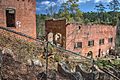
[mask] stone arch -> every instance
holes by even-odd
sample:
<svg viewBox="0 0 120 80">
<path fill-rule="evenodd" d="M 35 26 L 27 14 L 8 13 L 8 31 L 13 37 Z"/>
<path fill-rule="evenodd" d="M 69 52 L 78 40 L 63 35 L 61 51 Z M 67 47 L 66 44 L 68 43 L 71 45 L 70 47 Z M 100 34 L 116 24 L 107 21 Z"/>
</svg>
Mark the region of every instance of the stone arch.
<svg viewBox="0 0 120 80">
<path fill-rule="evenodd" d="M 87 54 L 88 59 L 89 58 L 93 58 L 93 52 L 91 51 L 90 50 Z"/>
<path fill-rule="evenodd" d="M 52 43 L 53 43 L 54 38 L 53 37 L 53 33 L 51 32 L 49 33 L 48 34 L 48 41 Z"/>
<path fill-rule="evenodd" d="M 54 39 L 55 39 L 55 43 L 56 45 L 60 45 L 61 47 L 62 43 L 62 34 L 60 33 L 56 33 Z"/>
<path fill-rule="evenodd" d="M 110 46 L 109 51 L 109 55 L 115 55 L 115 51 L 112 46 L 111 48 Z"/>
</svg>

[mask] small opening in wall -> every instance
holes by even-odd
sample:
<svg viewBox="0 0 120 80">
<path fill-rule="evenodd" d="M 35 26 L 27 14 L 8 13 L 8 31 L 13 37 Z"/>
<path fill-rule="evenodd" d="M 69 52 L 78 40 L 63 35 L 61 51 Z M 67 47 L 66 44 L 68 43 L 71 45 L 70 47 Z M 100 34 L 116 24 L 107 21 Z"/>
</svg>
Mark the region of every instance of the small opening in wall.
<svg viewBox="0 0 120 80">
<path fill-rule="evenodd" d="M 81 26 L 79 26 L 79 29 L 81 29 Z"/>
<path fill-rule="evenodd" d="M 101 49 L 99 49 L 98 52 L 98 57 L 102 56 L 101 55 Z"/>
<path fill-rule="evenodd" d="M 93 52 L 91 51 L 90 50 L 87 54 L 88 59 L 89 58 L 93 58 Z"/>
<path fill-rule="evenodd" d="M 20 0 L 16 0 L 18 1 Z"/>
<path fill-rule="evenodd" d="M 8 8 L 7 10 L 6 8 L 6 21 L 7 27 L 15 27 L 15 9 Z"/>
<path fill-rule="evenodd" d="M 21 0 L 24 1 L 26 0 Z"/>
</svg>

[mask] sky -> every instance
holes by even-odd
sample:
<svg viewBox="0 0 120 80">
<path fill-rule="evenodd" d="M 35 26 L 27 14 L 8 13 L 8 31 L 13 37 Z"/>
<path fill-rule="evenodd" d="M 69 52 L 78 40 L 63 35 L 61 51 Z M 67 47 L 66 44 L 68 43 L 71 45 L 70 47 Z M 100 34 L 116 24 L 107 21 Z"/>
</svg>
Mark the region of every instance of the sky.
<svg viewBox="0 0 120 80">
<path fill-rule="evenodd" d="M 36 10 L 37 14 L 47 14 L 49 10 L 48 9 L 52 4 L 53 7 L 55 12 L 59 12 L 58 11 L 62 3 L 66 2 L 68 0 L 36 0 L 37 2 L 37 6 Z M 98 2 L 102 2 L 105 6 L 112 0 L 79 0 L 78 5 L 79 3 L 79 9 L 83 12 L 87 12 L 96 11 L 95 6 L 96 5 L 100 3 Z M 107 12 L 109 9 L 106 9 Z M 120 1 L 120 0 L 117 0 L 119 1 Z"/>
</svg>

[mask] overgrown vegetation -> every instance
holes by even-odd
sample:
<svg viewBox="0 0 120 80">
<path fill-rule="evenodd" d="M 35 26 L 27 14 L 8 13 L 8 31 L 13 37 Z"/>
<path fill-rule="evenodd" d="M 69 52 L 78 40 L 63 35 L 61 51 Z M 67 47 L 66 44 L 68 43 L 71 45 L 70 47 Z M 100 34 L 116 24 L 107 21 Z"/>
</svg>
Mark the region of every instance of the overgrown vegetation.
<svg viewBox="0 0 120 80">
<path fill-rule="evenodd" d="M 0 34 L 0 48 L 4 49 L 7 48 L 5 49 L 10 49 L 13 53 L 15 55 L 16 59 L 20 60 L 18 61 L 26 62 L 26 60 L 34 58 L 39 55 L 42 54 L 43 50 L 42 46 L 40 46 L 42 45 L 34 42 L 28 42 L 24 40 L 22 40 L 18 38 L 15 37 L 15 35 L 13 35 L 5 31 L 1 31 Z"/>
<path fill-rule="evenodd" d="M 100 59 L 96 61 L 96 63 L 99 67 L 103 68 L 107 67 L 105 68 L 112 68 L 110 67 L 117 69 L 115 70 L 120 70 L 120 60 L 119 59 L 109 60 Z"/>
</svg>

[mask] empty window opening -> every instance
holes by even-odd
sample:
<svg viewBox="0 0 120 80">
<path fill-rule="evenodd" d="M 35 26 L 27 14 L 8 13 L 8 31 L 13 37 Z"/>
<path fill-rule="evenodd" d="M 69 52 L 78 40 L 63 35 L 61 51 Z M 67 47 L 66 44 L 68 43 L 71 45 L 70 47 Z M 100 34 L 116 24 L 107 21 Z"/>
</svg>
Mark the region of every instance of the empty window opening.
<svg viewBox="0 0 120 80">
<path fill-rule="evenodd" d="M 99 49 L 98 53 L 98 57 L 102 56 L 101 55 L 101 49 Z"/>
<path fill-rule="evenodd" d="M 104 39 L 100 39 L 99 41 L 99 45 L 103 45 L 104 43 Z"/>
<path fill-rule="evenodd" d="M 15 9 L 6 9 L 6 21 L 7 27 L 15 27 Z"/>
<path fill-rule="evenodd" d="M 81 26 L 79 26 L 79 31 L 81 28 Z"/>
<path fill-rule="evenodd" d="M 92 41 L 88 41 L 88 46 L 92 47 L 93 45 L 94 47 L 94 40 L 90 40 Z"/>
<path fill-rule="evenodd" d="M 113 42 L 113 38 L 108 38 L 108 42 L 111 43 Z"/>
<path fill-rule="evenodd" d="M 77 42 L 76 44 L 75 42 L 74 48 L 82 48 L 82 42 Z"/>
</svg>

